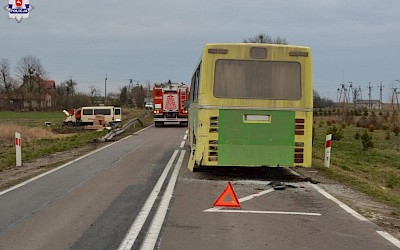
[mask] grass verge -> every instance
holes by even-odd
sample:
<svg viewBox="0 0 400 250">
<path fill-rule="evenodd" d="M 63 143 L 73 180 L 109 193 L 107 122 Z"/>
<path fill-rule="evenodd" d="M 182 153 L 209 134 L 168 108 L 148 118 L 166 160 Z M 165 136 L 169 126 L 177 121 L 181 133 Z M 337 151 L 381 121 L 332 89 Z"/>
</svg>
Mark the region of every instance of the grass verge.
<svg viewBox="0 0 400 250">
<path fill-rule="evenodd" d="M 329 126 L 324 123 L 320 123 L 316 122 L 314 125 L 315 133 L 313 148 L 313 165 L 322 173 L 328 177 L 346 184 L 374 198 L 378 201 L 395 207 L 400 214 L 400 136 L 395 136 L 392 132 L 388 138 L 388 131 L 382 130 L 376 130 L 373 132 L 368 132 L 372 137 L 374 147 L 367 150 L 363 149 L 361 139 L 356 139 L 356 133 L 363 134 L 365 129 L 352 126 L 346 126 L 339 124 L 333 124 Z M 331 126 L 335 126 L 341 129 L 343 136 L 342 140 L 332 141 L 331 156 L 331 164 L 329 168 L 323 166 L 324 162 L 325 138 L 326 133 Z"/>
</svg>

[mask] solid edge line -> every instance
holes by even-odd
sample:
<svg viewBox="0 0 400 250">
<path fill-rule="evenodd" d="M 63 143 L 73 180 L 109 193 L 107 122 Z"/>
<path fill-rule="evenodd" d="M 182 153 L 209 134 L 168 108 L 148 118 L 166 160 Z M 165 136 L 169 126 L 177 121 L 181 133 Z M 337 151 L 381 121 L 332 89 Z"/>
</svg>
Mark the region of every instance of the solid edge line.
<svg viewBox="0 0 400 250">
<path fill-rule="evenodd" d="M 0 192 L 0 196 L 14 190 L 23 186 L 29 183 L 41 178 L 45 176 L 61 169 L 67 166 L 84 158 L 91 155 L 96 153 L 104 149 L 113 145 L 118 142 L 126 138 L 124 138 L 120 140 L 112 143 L 90 152 L 73 160 L 62 165 L 58 167 L 41 174 L 37 176 L 31 178 L 19 184 L 18 184 Z"/>
<path fill-rule="evenodd" d="M 19 188 L 28 184 L 43 177 L 59 170 L 86 157 L 96 153 L 119 142 L 127 139 L 133 135 L 129 135 L 129 136 L 123 138 L 117 141 L 110 144 L 104 146 L 88 153 L 73 160 L 53 169 L 36 176 L 29 179 L 23 182 L 9 188 L 2 191 L 0 191 L 0 196 Z M 153 125 L 151 125 L 147 127 L 142 129 L 135 133 L 135 134 L 143 131 L 147 129 Z"/>
<path fill-rule="evenodd" d="M 180 145 L 180 148 L 183 148 L 184 147 L 185 141 L 182 141 Z"/>
<path fill-rule="evenodd" d="M 313 187 L 320 193 L 327 198 L 331 200 L 337 204 L 343 209 L 350 214 L 356 218 L 362 221 L 369 221 L 369 220 L 351 208 L 347 205 L 340 201 L 324 190 L 317 185 L 313 184 L 310 185 Z"/>
<path fill-rule="evenodd" d="M 167 187 L 161 201 L 156 213 L 152 221 L 149 229 L 142 245 L 140 249 L 149 250 L 153 250 L 157 241 L 160 232 L 165 219 L 168 208 L 173 195 L 173 193 L 182 164 L 186 151 L 182 150 L 171 177 Z"/>
<path fill-rule="evenodd" d="M 390 234 L 384 231 L 376 231 L 376 232 L 387 240 L 389 241 L 397 247 L 400 248 L 400 241 Z"/>
<path fill-rule="evenodd" d="M 154 126 L 154 124 L 152 124 L 148 126 L 132 134 L 135 135 L 136 135 L 143 131 L 148 129 L 149 128 Z M 128 136 L 129 137 L 132 135 Z M 124 137 L 123 139 L 125 139 Z"/>
<path fill-rule="evenodd" d="M 362 221 L 370 221 L 366 218 L 357 212 L 352 209 L 348 206 L 334 197 L 318 186 L 314 184 L 311 184 L 315 189 L 327 198 L 335 202 L 336 203 L 343 209 L 358 219 Z M 400 248 L 400 241 L 398 240 L 393 236 L 386 232 L 382 231 L 376 231 L 376 232 L 389 241 L 399 248 Z"/>
<path fill-rule="evenodd" d="M 123 240 L 118 248 L 120 250 L 124 249 L 125 250 L 131 249 L 147 218 L 154 203 L 158 196 L 160 192 L 164 182 L 175 160 L 179 150 L 175 150 L 159 179 L 153 189 L 134 221 Z"/>
<path fill-rule="evenodd" d="M 16 185 L 2 191 L 0 191 L 0 196 L 1 196 L 16 189 L 26 185 L 43 177 L 59 170 L 63 168 L 88 156 L 96 153 L 102 150 L 112 146 L 114 144 L 127 139 L 133 135 L 129 135 L 117 141 L 104 146 L 86 154 L 79 157 L 75 159 L 53 169 L 36 176 L 29 179 Z M 135 133 L 135 134 L 143 131 L 143 130 L 147 129 L 152 126 L 151 125 L 142 129 Z"/>
</svg>

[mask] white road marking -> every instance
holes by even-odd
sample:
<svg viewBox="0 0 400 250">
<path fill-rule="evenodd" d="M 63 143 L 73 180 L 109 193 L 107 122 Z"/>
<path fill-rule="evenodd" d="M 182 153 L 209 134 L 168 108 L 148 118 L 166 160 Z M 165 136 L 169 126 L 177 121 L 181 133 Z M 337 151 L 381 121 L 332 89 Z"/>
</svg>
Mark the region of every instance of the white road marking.
<svg viewBox="0 0 400 250">
<path fill-rule="evenodd" d="M 188 130 L 187 131 L 186 129 L 185 134 L 188 134 Z"/>
<path fill-rule="evenodd" d="M 86 157 L 96 153 L 121 141 L 128 139 L 131 135 L 120 140 L 104 146 L 100 148 L 88 153 L 62 165 L 58 167 L 41 174 L 25 181 L 0 192 L 0 196 L 14 190 L 26 185 L 34 181 L 52 173 L 61 169 Z M 152 126 L 149 126 L 137 132 L 138 133 Z"/>
<path fill-rule="evenodd" d="M 178 150 L 175 150 L 169 161 L 166 166 L 162 174 L 153 189 L 146 201 L 128 232 L 121 243 L 118 249 L 131 249 L 147 218 L 153 205 L 159 194 L 161 190 L 163 184 L 173 164 L 178 153 Z"/>
<path fill-rule="evenodd" d="M 180 145 L 180 148 L 183 148 L 184 147 L 185 141 L 182 141 Z"/>
<path fill-rule="evenodd" d="M 221 207 L 215 207 L 208 209 L 204 210 L 204 212 L 214 212 L 235 213 L 240 213 L 261 214 L 271 214 L 292 215 L 298 215 L 317 216 L 321 216 L 321 214 L 319 213 L 296 212 L 276 211 L 264 211 L 250 210 L 232 209 L 228 209 Z M 274 191 L 274 189 L 272 188 L 244 197 L 239 199 L 240 204 L 241 203 L 266 194 Z"/>
<path fill-rule="evenodd" d="M 185 137 L 184 135 L 183 140 L 186 140 L 187 138 L 187 134 L 185 134 Z"/>
<path fill-rule="evenodd" d="M 289 172 L 293 174 L 293 175 L 300 176 L 301 176 L 301 175 L 290 168 L 288 168 Z"/>
<path fill-rule="evenodd" d="M 350 214 L 356 218 L 362 221 L 369 221 L 369 220 L 351 208 L 328 193 L 324 190 L 318 186 L 314 184 L 311 184 L 312 188 L 313 187 L 320 193 L 327 198 L 331 200 L 337 204 L 343 209 Z"/>
<path fill-rule="evenodd" d="M 265 190 L 258 193 L 247 196 L 239 199 L 239 202 L 244 202 L 260 196 L 271 192 L 275 190 L 272 187 L 271 189 Z"/>
<path fill-rule="evenodd" d="M 151 223 L 149 230 L 143 243 L 141 249 L 148 250 L 153 250 L 157 241 L 160 232 L 172 197 L 174 189 L 183 160 L 186 151 L 182 150 L 179 158 L 177 162 L 174 170 L 172 174 L 169 182 L 161 201 L 156 213 Z"/>
<path fill-rule="evenodd" d="M 241 213 L 260 214 L 271 214 L 290 215 L 297 215 L 316 216 L 321 216 L 321 214 L 319 213 L 315 213 L 299 212 L 295 212 L 275 211 L 266 211 L 246 210 L 242 210 L 236 209 L 238 210 L 228 209 L 223 209 L 219 208 L 217 209 L 214 208 L 210 209 L 204 210 L 204 212 L 216 212 L 235 213 Z"/>
<path fill-rule="evenodd" d="M 376 231 L 377 233 L 389 241 L 397 247 L 400 248 L 400 241 L 390 234 L 384 231 Z"/>
<path fill-rule="evenodd" d="M 98 149 L 87 154 L 79 157 L 73 160 L 58 167 L 39 175 L 27 180 L 8 189 L 4 190 L 0 192 L 0 196 L 11 191 L 21 187 L 29 183 L 41 178 L 45 176 L 61 169 L 67 166 L 84 158 L 100 151 L 108 147 L 109 147 L 118 142 L 119 141 L 117 141 Z"/>
</svg>

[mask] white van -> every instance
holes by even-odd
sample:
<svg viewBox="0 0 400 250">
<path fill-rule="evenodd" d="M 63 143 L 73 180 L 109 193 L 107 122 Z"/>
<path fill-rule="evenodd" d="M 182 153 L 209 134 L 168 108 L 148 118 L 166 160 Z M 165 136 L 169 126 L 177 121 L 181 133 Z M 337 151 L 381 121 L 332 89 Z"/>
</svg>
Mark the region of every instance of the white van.
<svg viewBox="0 0 400 250">
<path fill-rule="evenodd" d="M 122 118 L 121 111 L 121 107 L 107 106 L 92 106 L 90 107 L 83 107 L 73 110 L 66 111 L 66 110 L 62 111 L 68 116 L 64 121 L 64 124 L 72 126 L 77 125 L 93 125 L 93 121 L 95 120 L 97 115 L 104 115 L 104 122 L 110 123 L 121 122 Z"/>
</svg>

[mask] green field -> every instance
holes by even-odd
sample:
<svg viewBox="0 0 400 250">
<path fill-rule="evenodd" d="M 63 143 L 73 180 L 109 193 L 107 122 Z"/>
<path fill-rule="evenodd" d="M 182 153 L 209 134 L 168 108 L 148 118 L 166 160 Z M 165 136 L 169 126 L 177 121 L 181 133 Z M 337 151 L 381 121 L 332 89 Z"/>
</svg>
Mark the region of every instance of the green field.
<svg viewBox="0 0 400 250">
<path fill-rule="evenodd" d="M 63 126 L 63 121 L 66 116 L 61 112 L 0 112 L 0 172 L 15 166 L 15 156 L 14 135 L 15 131 L 21 133 L 22 141 L 22 158 L 25 163 L 37 158 L 50 155 L 55 153 L 82 147 L 89 143 L 93 143 L 93 140 L 106 134 L 106 130 L 102 131 L 84 130 L 80 127 L 76 127 L 72 128 Z M 132 109 L 127 109 L 123 111 L 123 120 L 122 124 L 133 118 L 139 118 L 146 126 L 152 123 L 152 111 Z M 129 129 L 126 133 L 130 133 L 141 128 L 143 126 L 136 126 Z M 45 122 L 50 122 L 52 126 L 45 126 Z"/>
<path fill-rule="evenodd" d="M 37 127 L 44 126 L 46 122 L 50 122 L 54 125 L 61 126 L 63 121 L 67 116 L 62 112 L 12 112 L 6 111 L 5 113 L 3 110 L 0 114 L 0 123 L 6 123 L 10 122 L 14 123 L 21 124 L 32 127 Z"/>
<path fill-rule="evenodd" d="M 392 131 L 382 129 L 367 133 L 372 136 L 373 148 L 363 149 L 363 147 L 361 139 L 355 139 L 356 133 L 362 134 L 368 129 L 352 126 L 348 126 L 341 124 L 327 124 L 330 118 L 318 118 L 314 124 L 315 134 L 313 149 L 313 165 L 321 172 L 331 178 L 335 179 L 371 196 L 375 198 L 379 201 L 396 207 L 400 213 L 400 136 L 396 136 Z M 344 137 L 340 140 L 333 140 L 331 150 L 331 163 L 329 168 L 324 167 L 325 137 L 327 131 L 331 126 L 335 126 L 342 131 Z"/>
</svg>

